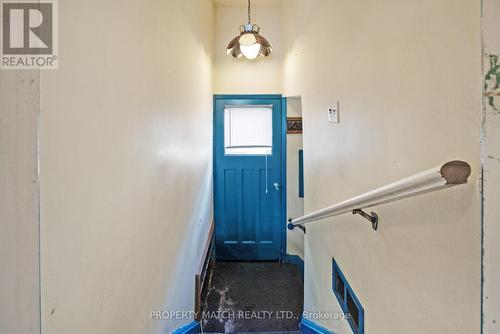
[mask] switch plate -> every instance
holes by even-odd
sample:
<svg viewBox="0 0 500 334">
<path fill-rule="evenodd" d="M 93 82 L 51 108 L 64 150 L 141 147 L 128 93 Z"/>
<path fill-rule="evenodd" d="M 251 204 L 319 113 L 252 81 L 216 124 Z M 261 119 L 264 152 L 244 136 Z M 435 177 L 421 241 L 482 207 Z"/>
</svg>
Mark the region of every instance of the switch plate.
<svg viewBox="0 0 500 334">
<path fill-rule="evenodd" d="M 338 116 L 339 110 L 339 105 L 338 100 L 336 103 L 328 107 L 328 120 L 329 122 L 338 123 L 339 121 L 339 114 Z"/>
</svg>

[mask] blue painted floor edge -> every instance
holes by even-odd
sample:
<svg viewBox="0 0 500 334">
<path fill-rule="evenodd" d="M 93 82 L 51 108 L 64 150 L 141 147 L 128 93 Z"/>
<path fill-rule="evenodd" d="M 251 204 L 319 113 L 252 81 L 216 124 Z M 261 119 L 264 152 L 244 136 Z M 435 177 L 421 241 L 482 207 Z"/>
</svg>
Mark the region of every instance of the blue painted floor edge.
<svg viewBox="0 0 500 334">
<path fill-rule="evenodd" d="M 300 323 L 300 329 L 301 333 L 306 334 L 337 334 L 317 324 L 312 321 L 303 318 Z M 172 334 L 185 334 L 200 333 L 201 330 L 199 322 L 194 321 L 172 332 Z"/>
<path fill-rule="evenodd" d="M 304 262 L 302 258 L 298 255 L 286 254 L 286 258 L 285 262 L 287 263 L 294 264 L 298 266 L 302 276 L 302 279 L 304 279 Z"/>
<path fill-rule="evenodd" d="M 183 334 L 200 333 L 201 330 L 200 325 L 198 321 L 194 321 L 172 332 L 172 334 Z"/>
<path fill-rule="evenodd" d="M 317 333 L 324 334 L 337 334 L 317 324 L 312 321 L 303 318 L 300 323 L 300 325 L 301 333 L 308 334 L 313 334 Z"/>
</svg>

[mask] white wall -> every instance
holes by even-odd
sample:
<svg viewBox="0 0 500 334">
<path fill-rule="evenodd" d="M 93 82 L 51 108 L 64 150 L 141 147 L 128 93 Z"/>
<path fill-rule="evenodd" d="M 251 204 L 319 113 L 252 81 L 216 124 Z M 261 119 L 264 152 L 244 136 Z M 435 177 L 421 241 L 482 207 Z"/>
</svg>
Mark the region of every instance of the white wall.
<svg viewBox="0 0 500 334">
<path fill-rule="evenodd" d="M 283 37 L 282 0 L 252 0 L 252 23 L 259 25 L 261 29 L 260 33 L 268 40 L 273 48 L 272 54 L 266 58 L 260 57 L 251 61 L 244 59 L 236 59 L 226 54 L 226 48 L 230 40 L 239 34 L 239 27 L 247 22 L 247 2 L 238 0 L 215 0 L 214 22 L 215 26 L 214 73 L 214 93 L 219 94 L 278 94 L 282 92 L 282 66 L 284 54 L 283 43 Z"/>
<path fill-rule="evenodd" d="M 12 71 L 0 70 L 0 266 L 1 270 L 0 279 L 0 333 L 38 334 L 40 330 L 39 244 L 38 149 L 39 75 L 39 71 Z"/>
<path fill-rule="evenodd" d="M 473 166 L 469 185 L 426 195 L 375 208 L 380 218 L 379 230 L 374 232 L 367 221 L 358 216 L 347 214 L 308 226 L 305 244 L 305 311 L 341 311 L 331 289 L 331 259 L 335 257 L 365 309 L 366 332 L 371 334 L 396 333 L 474 333 L 480 330 L 480 210 L 479 177 L 480 167 L 481 53 L 480 0 L 409 1 L 381 0 L 366 2 L 339 0 L 289 0 L 285 8 L 287 45 L 284 73 L 284 95 L 301 95 L 304 121 L 305 183 L 305 209 L 306 213 L 415 173 L 451 159 L 464 159 Z M 340 124 L 327 123 L 327 106 L 336 100 L 340 100 Z M 346 322 L 332 320 L 319 323 L 340 333 L 352 333 Z"/>
<path fill-rule="evenodd" d="M 485 78 L 491 69 L 490 56 L 500 57 L 500 21 L 497 17 L 500 13 L 500 0 L 483 0 L 484 52 L 484 67 L 483 72 L 486 82 L 483 117 L 483 172 L 484 182 L 483 186 L 484 194 L 483 210 L 484 214 L 484 256 L 483 260 L 484 286 L 483 297 L 484 317 L 483 334 L 499 333 L 500 329 L 500 246 L 498 239 L 500 232 L 499 220 L 500 210 L 498 203 L 500 196 L 500 89 L 494 89 L 497 80 L 489 76 Z M 493 97 L 491 105 L 488 97 Z M 496 73 L 500 74 L 500 70 L 498 68 Z M 500 65 L 500 58 L 497 64 Z"/>
<path fill-rule="evenodd" d="M 59 4 L 60 48 L 60 70 L 43 72 L 41 80 L 41 181 L 42 333 L 102 334 L 117 333 L 166 333 L 191 321 L 187 319 L 172 321 L 149 320 L 150 310 L 194 310 L 194 276 L 206 238 L 212 214 L 212 65 L 212 2 L 208 0 L 170 1 L 87 1 L 65 0 Z"/>
<path fill-rule="evenodd" d="M 304 213 L 304 198 L 299 197 L 299 186 L 298 151 L 303 148 L 303 134 L 287 134 L 287 218 L 296 218 L 302 216 Z M 304 236 L 302 231 L 298 229 L 291 231 L 287 229 L 287 254 L 298 255 L 304 260 Z M 300 117 L 302 114 L 300 97 L 287 97 L 287 117 Z"/>
</svg>

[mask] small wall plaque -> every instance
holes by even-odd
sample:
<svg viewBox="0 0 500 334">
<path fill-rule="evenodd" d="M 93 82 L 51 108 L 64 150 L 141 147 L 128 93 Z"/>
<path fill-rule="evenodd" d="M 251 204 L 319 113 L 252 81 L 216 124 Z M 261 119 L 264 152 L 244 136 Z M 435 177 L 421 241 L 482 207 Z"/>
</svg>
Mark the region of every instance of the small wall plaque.
<svg viewBox="0 0 500 334">
<path fill-rule="evenodd" d="M 287 134 L 302 134 L 302 117 L 287 117 Z"/>
</svg>

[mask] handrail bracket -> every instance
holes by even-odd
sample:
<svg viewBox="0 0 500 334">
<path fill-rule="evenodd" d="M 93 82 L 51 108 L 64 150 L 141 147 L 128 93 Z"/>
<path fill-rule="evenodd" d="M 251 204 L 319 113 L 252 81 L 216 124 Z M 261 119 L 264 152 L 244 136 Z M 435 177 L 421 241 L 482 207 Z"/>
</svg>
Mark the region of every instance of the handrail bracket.
<svg viewBox="0 0 500 334">
<path fill-rule="evenodd" d="M 352 214 L 358 214 L 362 216 L 364 218 L 371 222 L 373 230 L 375 230 L 376 231 L 378 227 L 378 216 L 376 213 L 372 212 L 369 214 L 365 212 L 361 209 L 354 209 L 353 211 L 352 209 Z"/>
<path fill-rule="evenodd" d="M 298 224 L 296 225 L 292 223 L 292 219 L 291 218 L 287 221 L 289 222 L 287 226 L 288 229 L 290 230 L 294 230 L 295 228 L 296 227 L 303 231 L 304 234 L 306 234 L 306 227 L 304 225 L 300 224 Z"/>
<path fill-rule="evenodd" d="M 297 227 L 302 230 L 305 235 L 306 233 L 306 227 L 303 225 L 298 225 L 295 227 Z"/>
</svg>

